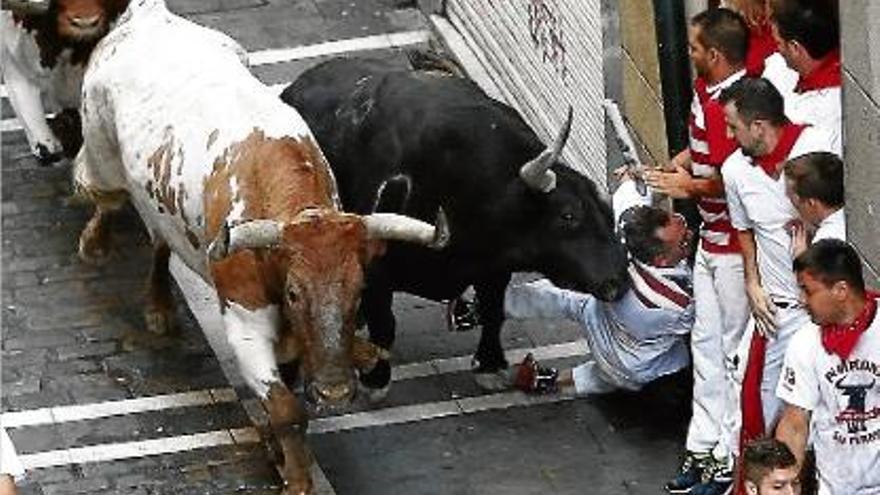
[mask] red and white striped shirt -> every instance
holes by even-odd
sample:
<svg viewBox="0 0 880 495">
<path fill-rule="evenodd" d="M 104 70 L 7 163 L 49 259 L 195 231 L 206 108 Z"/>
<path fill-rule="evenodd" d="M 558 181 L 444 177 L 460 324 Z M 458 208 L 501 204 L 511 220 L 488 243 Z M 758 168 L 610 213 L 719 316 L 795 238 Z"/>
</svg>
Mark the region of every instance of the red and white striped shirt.
<svg viewBox="0 0 880 495">
<path fill-rule="evenodd" d="M 692 175 L 701 178 L 719 177 L 721 165 L 737 148 L 735 140 L 727 136 L 723 108 L 718 99 L 720 92 L 744 76 L 745 69 L 731 75 L 716 85 L 709 87 L 702 78 L 696 78 L 694 86 L 694 96 L 692 100 L 689 125 L 691 168 Z M 709 197 L 698 198 L 697 205 L 703 221 L 700 231 L 702 249 L 712 253 L 739 253 L 738 238 L 730 222 L 726 201 L 723 196 L 715 198 Z"/>
</svg>

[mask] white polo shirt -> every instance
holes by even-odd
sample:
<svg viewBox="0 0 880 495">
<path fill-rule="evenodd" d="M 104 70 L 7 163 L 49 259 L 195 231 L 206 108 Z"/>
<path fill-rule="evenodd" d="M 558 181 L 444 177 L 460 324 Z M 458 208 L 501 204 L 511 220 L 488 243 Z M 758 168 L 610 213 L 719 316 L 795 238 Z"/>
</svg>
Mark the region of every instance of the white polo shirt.
<svg viewBox="0 0 880 495">
<path fill-rule="evenodd" d="M 845 363 L 836 355 L 828 353 L 821 344 L 820 331 L 816 325 L 811 324 L 797 332 L 791 338 L 776 393 L 786 403 L 811 411 L 811 436 L 815 449 L 820 495 L 875 495 L 880 493 L 880 314 L 862 336 Z"/>
<path fill-rule="evenodd" d="M 799 215 L 785 194 L 785 179 L 782 173 L 778 179 L 772 178 L 739 149 L 726 160 L 722 168 L 725 189 L 732 225 L 739 230 L 754 230 L 757 251 L 757 259 L 763 287 L 773 300 L 795 303 L 799 300 L 799 289 L 792 267 L 791 238 L 785 226 Z M 786 158 L 791 159 L 813 151 L 831 151 L 839 154 L 839 150 L 834 149 L 832 136 L 825 130 L 813 127 L 808 127 L 803 130 Z"/>
<path fill-rule="evenodd" d="M 827 217 L 819 224 L 811 242 L 812 243 L 822 239 L 836 239 L 846 241 L 846 222 L 844 208 L 842 207 Z"/>
</svg>

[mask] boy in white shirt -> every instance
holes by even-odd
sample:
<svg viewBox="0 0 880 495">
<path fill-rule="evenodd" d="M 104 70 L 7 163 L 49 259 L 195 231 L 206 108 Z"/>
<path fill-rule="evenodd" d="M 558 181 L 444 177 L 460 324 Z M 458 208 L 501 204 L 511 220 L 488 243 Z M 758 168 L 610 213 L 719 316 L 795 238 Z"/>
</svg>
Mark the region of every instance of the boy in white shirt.
<svg viewBox="0 0 880 495">
<path fill-rule="evenodd" d="M 878 294 L 866 291 L 859 256 L 851 246 L 840 240 L 825 239 L 812 244 L 793 264 L 813 324 L 809 324 L 795 334 L 786 353 L 784 368 L 777 387 L 777 394 L 786 404 L 776 431 L 776 438 L 786 443 L 802 465 L 808 439 L 812 439 L 816 454 L 816 467 L 820 495 L 864 495 L 880 493 L 880 318 L 877 314 Z"/>
<path fill-rule="evenodd" d="M 799 157 L 787 162 L 784 168 L 786 184 L 786 194 L 798 212 L 801 221 L 792 223 L 791 230 L 793 240 L 792 249 L 795 257 L 805 251 L 809 243 L 828 238 L 832 238 L 846 241 L 846 224 L 844 208 L 844 166 L 842 161 L 836 154 L 825 152 L 814 152 Z"/>
</svg>

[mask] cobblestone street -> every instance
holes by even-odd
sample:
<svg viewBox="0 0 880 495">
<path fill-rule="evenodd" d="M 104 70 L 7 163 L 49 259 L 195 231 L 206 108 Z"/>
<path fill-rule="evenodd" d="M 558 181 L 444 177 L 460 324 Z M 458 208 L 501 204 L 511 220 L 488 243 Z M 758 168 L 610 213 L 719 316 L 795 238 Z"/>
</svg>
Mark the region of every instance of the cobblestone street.
<svg viewBox="0 0 880 495">
<path fill-rule="evenodd" d="M 229 374 L 229 356 L 219 356 L 180 292 L 177 296 L 178 335 L 159 338 L 145 333 L 142 313 L 144 282 L 149 269 L 150 245 L 137 214 L 129 207 L 112 219 L 115 253 L 104 266 L 89 266 L 76 257 L 78 235 L 91 214 L 91 207 L 72 198 L 70 162 L 45 169 L 30 156 L 23 131 L 3 130 L 2 143 L 2 419 L 29 471 L 21 492 L 26 495 L 278 494 L 278 475 L 256 431 L 252 397 Z M 687 385 L 680 375 L 663 380 L 639 394 L 614 394 L 597 398 L 560 401 L 553 397 L 528 398 L 517 392 L 487 395 L 477 389 L 468 368 L 479 337 L 477 332 L 450 334 L 445 329 L 443 305 L 400 294 L 395 301 L 400 331 L 393 356 L 395 387 L 382 409 L 366 410 L 363 404 L 312 420 L 309 442 L 334 492 L 349 495 L 392 494 L 656 494 L 678 463 L 688 412 Z M 405 48 L 426 47 L 430 24 L 411 0 L 167 0 L 171 9 L 197 22 L 229 33 L 251 53 L 254 73 L 265 83 L 279 88 L 332 53 L 381 57 L 406 65 Z M 585 346 L 575 326 L 552 322 L 506 323 L 503 344 L 516 361 L 530 348 L 553 366 L 584 360 Z M 4 123 L 14 115 L 4 97 L 2 111 Z M 326 45 L 337 40 L 358 40 L 349 44 Z"/>
</svg>

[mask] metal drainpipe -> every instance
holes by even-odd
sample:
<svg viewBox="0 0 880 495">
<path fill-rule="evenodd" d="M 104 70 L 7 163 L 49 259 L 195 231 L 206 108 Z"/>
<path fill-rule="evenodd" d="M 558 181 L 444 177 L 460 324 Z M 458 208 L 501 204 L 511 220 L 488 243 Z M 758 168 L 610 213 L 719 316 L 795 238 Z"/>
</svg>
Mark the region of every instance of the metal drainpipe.
<svg viewBox="0 0 880 495">
<path fill-rule="evenodd" d="M 689 145 L 688 124 L 692 94 L 690 68 L 687 41 L 687 22 L 684 0 L 653 0 L 658 47 L 658 57 L 660 69 L 664 115 L 669 153 L 672 157 Z M 672 201 L 673 209 L 683 214 L 692 230 L 697 231 L 702 221 L 695 202 L 689 199 L 677 199 Z"/>
<path fill-rule="evenodd" d="M 664 113 L 668 146 L 671 157 L 688 146 L 688 131 L 687 126 L 691 96 L 691 87 L 690 64 L 687 48 L 687 24 L 684 0 L 653 0 L 658 49 Z"/>
</svg>

